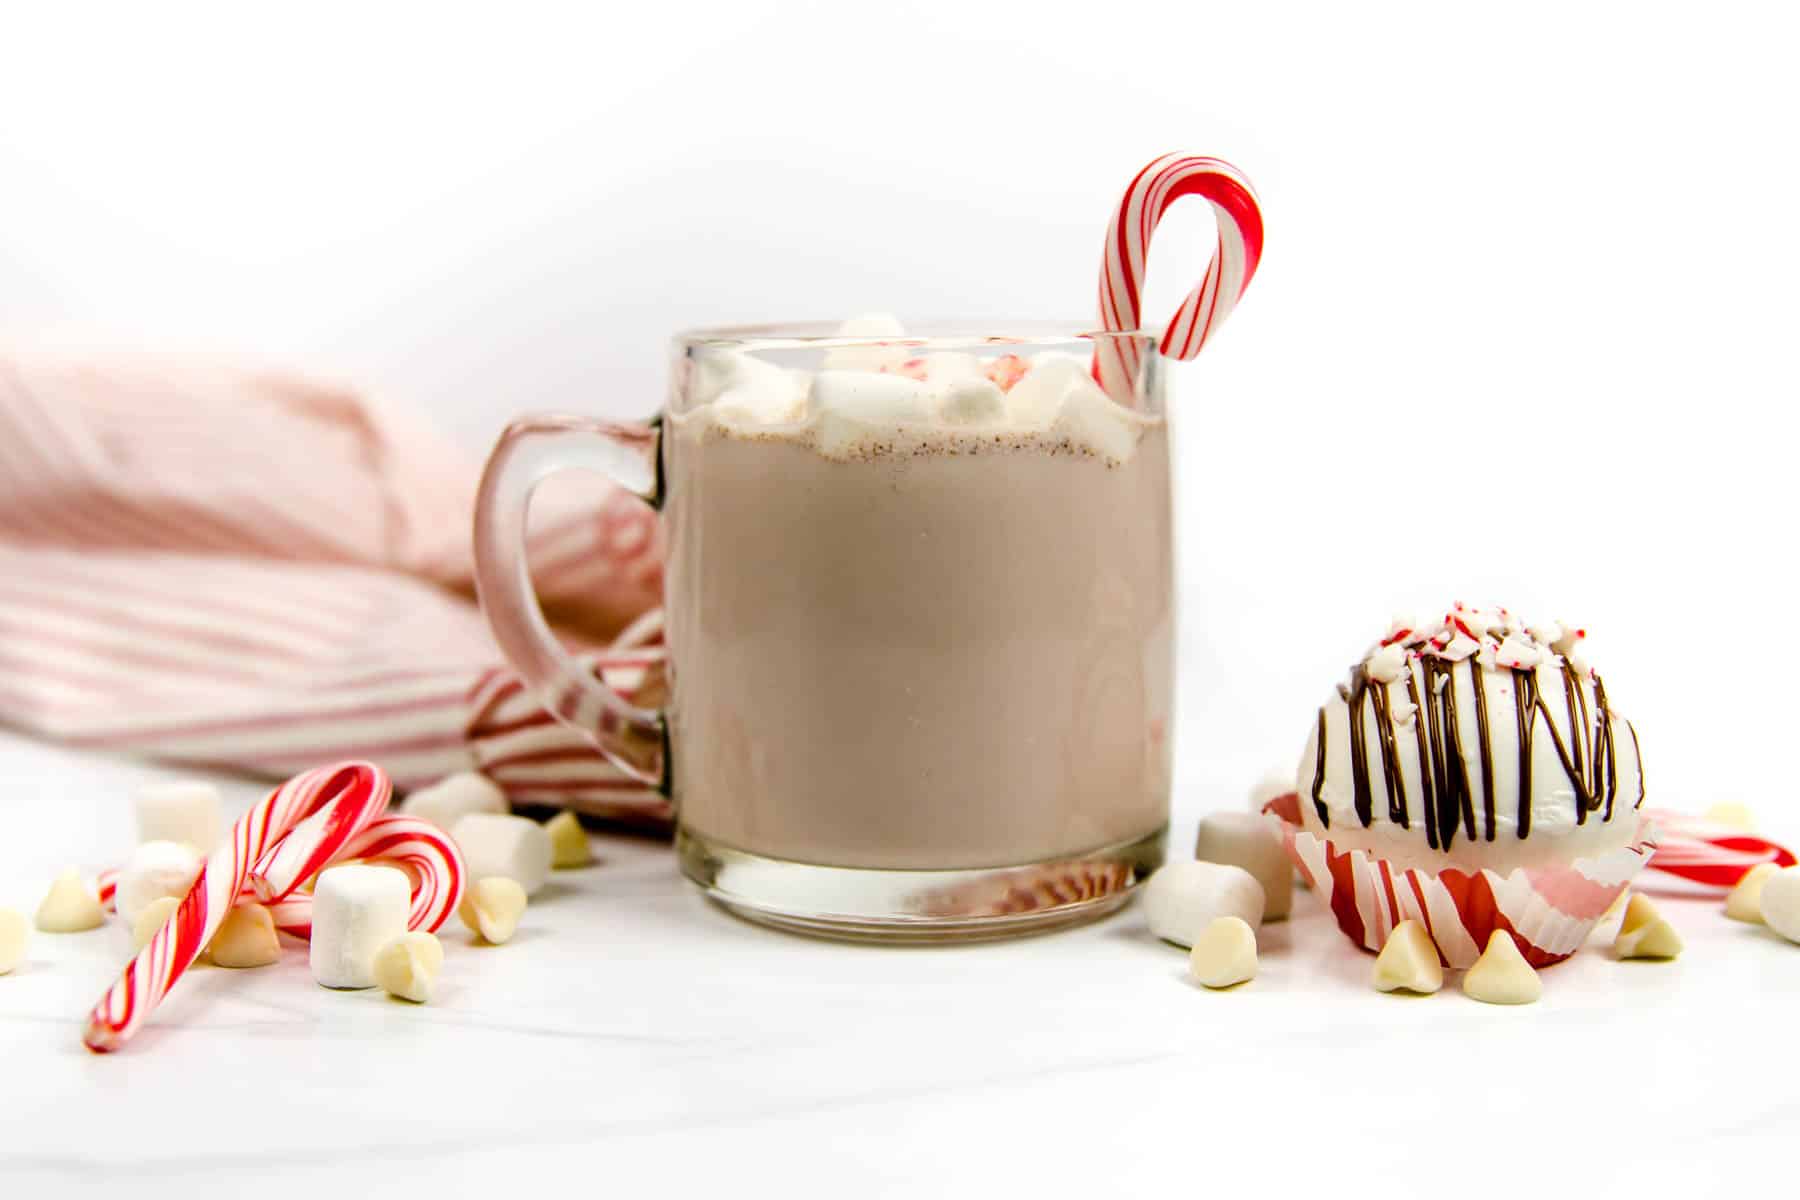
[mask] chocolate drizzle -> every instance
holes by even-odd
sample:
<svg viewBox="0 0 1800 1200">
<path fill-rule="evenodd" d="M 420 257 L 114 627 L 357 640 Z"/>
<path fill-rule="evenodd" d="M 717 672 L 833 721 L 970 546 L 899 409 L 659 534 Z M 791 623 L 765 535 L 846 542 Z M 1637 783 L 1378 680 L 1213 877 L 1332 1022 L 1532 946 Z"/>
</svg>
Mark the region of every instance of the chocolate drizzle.
<svg viewBox="0 0 1800 1200">
<path fill-rule="evenodd" d="M 1592 708 L 1575 667 L 1562 666 L 1568 725 L 1567 738 L 1542 696 L 1534 668 L 1508 668 L 1514 685 L 1518 749 L 1517 836 L 1523 840 L 1531 831 L 1533 739 L 1540 714 L 1575 793 L 1575 822 L 1584 824 L 1589 812 L 1602 811 L 1602 820 L 1611 820 L 1618 789 L 1618 765 L 1612 717 L 1600 676 L 1594 674 Z M 1405 668 L 1407 696 L 1412 708 L 1426 835 L 1431 848 L 1449 850 L 1459 831 L 1472 841 L 1478 836 L 1474 789 L 1458 706 L 1455 662 L 1432 655 L 1414 657 Z M 1374 801 L 1364 709 L 1373 712 L 1390 822 L 1409 829 L 1409 814 L 1388 683 L 1371 679 L 1361 664 L 1338 690 L 1347 707 L 1354 810 L 1365 829 L 1374 822 Z M 1484 668 L 1471 656 L 1467 676 L 1474 700 L 1482 837 L 1496 840 L 1498 802 Z M 1322 792 L 1327 759 L 1327 717 L 1320 708 L 1312 798 L 1321 823 L 1329 829 L 1329 816 Z M 1645 794 L 1635 729 L 1626 721 L 1638 767 L 1640 807 Z"/>
</svg>

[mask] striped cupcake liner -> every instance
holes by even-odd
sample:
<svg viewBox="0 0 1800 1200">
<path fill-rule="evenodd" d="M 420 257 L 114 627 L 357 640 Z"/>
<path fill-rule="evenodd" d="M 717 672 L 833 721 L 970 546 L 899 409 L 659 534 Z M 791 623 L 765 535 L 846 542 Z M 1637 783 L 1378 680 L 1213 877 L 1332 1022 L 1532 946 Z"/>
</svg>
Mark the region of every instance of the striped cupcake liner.
<svg viewBox="0 0 1800 1200">
<path fill-rule="evenodd" d="M 1394 927 L 1403 920 L 1416 920 L 1430 933 L 1446 966 L 1460 969 L 1472 966 L 1496 929 L 1507 932 L 1533 967 L 1548 966 L 1570 957 L 1582 946 L 1596 924 L 1649 861 L 1657 846 L 1655 826 L 1642 819 L 1631 843 L 1616 850 L 1564 864 L 1518 869 L 1504 875 L 1488 869 L 1471 873 L 1452 868 L 1434 871 L 1399 867 L 1359 849 L 1346 851 L 1284 818 L 1282 824 L 1288 852 L 1302 874 L 1327 903 L 1344 935 L 1365 949 L 1379 952 Z"/>
</svg>

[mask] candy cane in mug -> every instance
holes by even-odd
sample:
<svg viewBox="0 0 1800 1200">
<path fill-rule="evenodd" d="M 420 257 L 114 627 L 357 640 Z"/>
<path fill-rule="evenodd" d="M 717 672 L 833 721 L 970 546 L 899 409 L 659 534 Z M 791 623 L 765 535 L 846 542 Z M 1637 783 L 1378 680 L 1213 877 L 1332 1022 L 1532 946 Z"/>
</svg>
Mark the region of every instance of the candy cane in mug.
<svg viewBox="0 0 1800 1200">
<path fill-rule="evenodd" d="M 1109 332 L 1130 332 L 1140 328 L 1142 295 L 1152 234 L 1169 207 L 1182 196 L 1198 195 L 1212 202 L 1219 231 L 1216 251 L 1201 282 L 1190 292 L 1163 333 L 1159 349 L 1165 356 L 1185 360 L 1194 358 L 1233 309 L 1256 272 L 1262 253 L 1263 223 L 1258 203 L 1248 180 L 1230 164 L 1216 158 L 1171 154 L 1154 160 L 1138 173 L 1123 197 L 1108 229 L 1099 286 L 1100 327 Z M 1140 366 L 1140 348 L 1127 339 L 1099 338 L 1097 342 L 1093 374 L 1104 390 L 1121 404 L 1132 402 Z"/>
</svg>

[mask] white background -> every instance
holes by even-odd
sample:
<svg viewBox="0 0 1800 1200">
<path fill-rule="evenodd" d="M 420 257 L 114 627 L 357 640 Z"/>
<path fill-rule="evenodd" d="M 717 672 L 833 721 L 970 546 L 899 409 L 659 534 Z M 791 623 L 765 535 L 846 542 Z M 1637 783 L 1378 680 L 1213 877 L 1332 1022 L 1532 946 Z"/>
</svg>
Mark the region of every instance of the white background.
<svg viewBox="0 0 1800 1200">
<path fill-rule="evenodd" d="M 84 6 L 28 6 L 8 19 L 0 105 L 0 335 L 230 352 L 350 380 L 425 405 L 479 451 L 508 414 L 542 406 L 648 414 L 661 397 L 667 334 L 692 324 L 896 311 L 903 316 L 1088 317 L 1108 208 L 1138 165 L 1171 148 L 1229 157 L 1258 183 L 1270 228 L 1263 270 L 1224 336 L 1178 376 L 1184 586 L 1183 805 L 1233 802 L 1246 779 L 1298 752 L 1312 706 L 1393 611 L 1486 601 L 1586 623 L 1614 699 L 1638 724 L 1657 802 L 1687 807 L 1754 793 L 1772 772 L 1759 751 L 1791 738 L 1784 641 L 1791 621 L 1795 279 L 1800 272 L 1793 43 L 1777 5 L 1721 5 L 841 4 L 641 4 L 580 10 L 306 6 L 277 20 L 248 6 L 100 14 Z M 1200 273 L 1212 234 L 1200 204 L 1166 222 L 1153 256 L 1152 314 L 1163 314 Z"/>
<path fill-rule="evenodd" d="M 1136 167 L 1167 149 L 1229 157 L 1258 183 L 1270 229 L 1262 274 L 1213 348 L 1177 372 L 1184 599 L 1179 814 L 1236 804 L 1251 778 L 1297 752 L 1316 702 L 1394 610 L 1481 600 L 1578 620 L 1595 630 L 1594 658 L 1641 734 L 1654 802 L 1694 810 L 1726 797 L 1791 811 L 1795 337 L 1800 250 L 1793 31 L 1774 5 L 849 4 L 635 4 L 616 9 L 354 7 L 21 6 L 0 24 L 0 338 L 225 353 L 341 378 L 424 405 L 479 454 L 509 414 L 543 406 L 647 415 L 662 394 L 666 336 L 684 325 L 896 311 L 903 316 L 1087 317 L 1108 209 Z M 1291 928 L 1316 965 L 1281 957 L 1232 1025 L 1215 1024 L 1129 919 L 1046 942 L 931 959 L 933 986 L 966 977 L 961 1041 L 910 1023 L 902 957 L 843 957 L 727 924 L 676 885 L 665 862 L 625 856 L 648 874 L 597 875 L 615 908 L 546 912 L 603 963 L 627 944 L 639 974 L 587 976 L 546 948 L 470 975 L 435 1029 L 481 1017 L 489 1033 L 395 1043 L 388 1010 L 344 1009 L 302 981 L 262 979 L 193 1018 L 251 1031 L 240 1061 L 313 1076 L 292 1097 L 378 1121 L 369 1086 L 417 1076 L 401 1055 L 491 1057 L 509 1120 L 572 1112 L 556 1162 L 580 1162 L 602 1103 L 642 1113 L 641 1086 L 674 1132 L 695 1120 L 774 1173 L 818 1149 L 924 1179 L 1005 1110 L 1021 1175 L 1103 1183 L 1110 1162 L 1196 1183 L 1282 1160 L 1318 1181 L 1360 1146 L 1382 1144 L 1381 1177 L 1408 1186 L 1412 1150 L 1376 1142 L 1395 1121 L 1445 1119 L 1469 1150 L 1431 1139 L 1433 1171 L 1483 1164 L 1457 1191 L 1496 1181 L 1491 1130 L 1516 1130 L 1533 1162 L 1577 1128 L 1593 1135 L 1590 1182 L 1641 1154 L 1663 1163 L 1641 1182 L 1704 1188 L 1708 1171 L 1793 1133 L 1777 1009 L 1796 982 L 1794 961 L 1695 906 L 1679 910 L 1683 932 L 1710 951 L 1625 994 L 1603 955 L 1578 958 L 1536 1017 L 1426 1001 L 1399 1024 L 1317 912 Z M 183 1132 L 108 1113 L 107 1137 L 72 1136 L 123 1087 L 73 1050 L 71 1016 L 110 969 L 105 954 L 69 951 L 3 997 L 35 1055 L 0 1137 L 62 1182 L 85 1153 L 171 1184 Z M 115 781 L 13 740 L 5 749 L 11 810 L 58 815 L 5 825 L 13 904 L 99 825 L 124 837 Z M 449 1093 L 414 1125 L 390 1115 L 384 1136 L 444 1176 L 485 1122 Z M 1204 206 L 1165 222 L 1155 250 L 1151 312 L 1164 313 L 1200 273 L 1212 237 Z M 545 1161 L 522 1132 L 473 1176 L 493 1185 Z M 706 1039 L 744 1038 L 773 1092 L 736 1080 Z M 779 1092 L 793 1111 L 738 1122 L 713 1099 L 735 1087 L 748 1111 Z M 352 1057 L 316 1060 L 305 1030 L 353 1028 Z M 156 1061 L 197 1064 L 222 1043 L 169 1034 Z M 1253 1133 L 1326 1128 L 1317 1161 Z M 547 1080 L 580 1071 L 541 1093 L 503 1074 L 519 1053 Z M 612 1140 L 658 1165 L 689 1144 Z M 378 1156 L 363 1123 L 319 1135 Z M 893 1024 L 861 1024 L 858 979 Z M 1636 1116 L 1610 1102 L 1639 1078 L 1648 1084 Z M 1733 1081 L 1737 1060 L 1769 1063 L 1763 1083 Z M 244 1125 L 220 1137 L 280 1143 L 280 1131 Z M 1457 1078 L 1425 1102 L 1403 1084 Z M 1084 1160 L 1081 1113 L 1105 1127 Z M 1752 993 L 1764 1007 L 1719 1023 Z"/>
</svg>

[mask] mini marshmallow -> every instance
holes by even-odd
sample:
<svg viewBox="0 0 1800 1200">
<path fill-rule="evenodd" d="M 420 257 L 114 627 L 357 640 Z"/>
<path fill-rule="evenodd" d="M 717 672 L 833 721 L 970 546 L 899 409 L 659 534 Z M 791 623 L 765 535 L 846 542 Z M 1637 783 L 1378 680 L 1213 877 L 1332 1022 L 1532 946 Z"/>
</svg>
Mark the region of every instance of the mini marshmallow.
<svg viewBox="0 0 1800 1200">
<path fill-rule="evenodd" d="M 926 380 L 933 385 L 971 379 L 985 380 L 983 360 L 973 354 L 962 352 L 938 352 L 925 356 L 923 360 Z"/>
<path fill-rule="evenodd" d="M 1210 989 L 1221 989 L 1249 981 L 1255 977 L 1258 965 L 1255 935 L 1251 926 L 1237 916 L 1222 916 L 1211 921 L 1194 941 L 1189 957 L 1189 975 L 1197 982 Z"/>
<path fill-rule="evenodd" d="M 145 842 L 135 848 L 120 870 L 116 883 L 114 902 L 118 912 L 127 923 L 133 925 L 149 903 L 160 898 L 185 896 L 199 875 L 202 863 L 199 853 L 187 844 L 159 840 Z"/>
<path fill-rule="evenodd" d="M 1026 427 L 1045 428 L 1057 418 L 1070 391 L 1093 385 L 1089 365 L 1075 356 L 1051 352 L 1033 357 L 1031 368 L 1006 394 L 1007 408 L 1013 422 Z"/>
<path fill-rule="evenodd" d="M 167 923 L 180 906 L 181 898 L 173 896 L 163 896 L 152 900 L 141 909 L 131 925 L 131 934 L 134 951 L 141 951 Z"/>
<path fill-rule="evenodd" d="M 399 805 L 402 813 L 426 820 L 447 832 L 464 816 L 474 812 L 505 814 L 509 809 L 505 796 L 501 789 L 483 775 L 473 772 L 461 772 L 451 775 L 435 784 L 412 793 Z"/>
<path fill-rule="evenodd" d="M 374 958 L 383 946 L 407 931 L 411 895 L 406 875 L 392 868 L 368 865 L 336 866 L 319 874 L 314 895 L 309 959 L 315 981 L 328 988 L 367 988 L 375 985 Z"/>
<path fill-rule="evenodd" d="M 1138 439 L 1127 412 L 1091 383 L 1087 387 L 1070 389 L 1051 428 L 1053 434 L 1059 434 L 1115 463 L 1121 463 L 1131 458 L 1135 451 Z"/>
<path fill-rule="evenodd" d="M 1443 967 L 1437 947 L 1424 927 L 1418 921 L 1404 920 L 1393 928 L 1376 959 L 1373 970 L 1373 986 L 1381 992 L 1406 991 L 1423 994 L 1436 993 L 1443 985 Z"/>
<path fill-rule="evenodd" d="M 86 883 L 73 867 L 56 877 L 35 915 L 35 923 L 38 930 L 51 933 L 83 932 L 97 928 L 103 923 L 104 915 L 94 889 Z"/>
<path fill-rule="evenodd" d="M 1746 872 L 1728 896 L 1724 913 L 1728 918 L 1749 923 L 1763 923 L 1761 897 L 1766 881 L 1780 869 L 1775 863 L 1762 863 Z"/>
<path fill-rule="evenodd" d="M 554 857 L 551 835 L 540 824 L 523 817 L 477 813 L 460 818 L 450 832 L 463 854 L 469 878 L 504 877 L 517 881 L 528 895 L 536 893 L 547 880 Z"/>
<path fill-rule="evenodd" d="M 552 848 L 552 865 L 556 870 L 581 867 L 591 863 L 594 857 L 585 830 L 572 812 L 564 811 L 546 822 L 544 828 L 550 837 Z"/>
<path fill-rule="evenodd" d="M 1634 894 L 1628 904 L 1614 942 L 1615 955 L 1619 958 L 1675 959 L 1684 947 L 1680 937 L 1646 895 Z"/>
<path fill-rule="evenodd" d="M 202 782 L 178 782 L 149 785 L 139 790 L 136 797 L 136 816 L 139 842 L 163 841 L 187 844 L 202 853 L 210 853 L 221 841 L 224 824 L 222 801 L 217 787 Z"/>
<path fill-rule="evenodd" d="M 1257 879 L 1264 892 L 1264 921 L 1285 920 L 1291 908 L 1294 867 L 1287 853 L 1277 818 L 1254 813 L 1220 812 L 1201 818 L 1194 854 L 1197 860 L 1241 867 Z"/>
<path fill-rule="evenodd" d="M 239 903 L 228 912 L 208 946 L 207 955 L 215 965 L 227 968 L 255 968 L 279 962 L 280 948 L 272 916 L 265 906 L 253 903 Z"/>
<path fill-rule="evenodd" d="M 1763 920 L 1766 925 L 1789 941 L 1800 942 L 1800 866 L 1783 868 L 1767 876 L 1762 887 L 1760 906 Z"/>
<path fill-rule="evenodd" d="M 13 909 L 0 908 L 0 975 L 10 974 L 23 962 L 29 941 L 29 924 L 23 914 Z"/>
<path fill-rule="evenodd" d="M 1542 983 L 1536 972 L 1523 957 L 1512 937 L 1503 930 L 1495 930 L 1490 937 L 1486 949 L 1464 976 L 1461 990 L 1473 999 L 1489 1004 L 1514 1005 L 1533 1003 L 1542 997 Z"/>
<path fill-rule="evenodd" d="M 939 407 L 939 417 L 947 424 L 965 426 L 991 425 L 1001 423 L 1006 417 L 1006 399 L 998 386 L 982 377 L 955 380 L 948 384 Z"/>
<path fill-rule="evenodd" d="M 1251 874 L 1236 866 L 1194 861 L 1169 863 L 1156 871 L 1144 887 L 1143 902 L 1150 929 L 1156 937 L 1189 948 L 1212 921 L 1222 916 L 1235 916 L 1254 928 L 1262 921 L 1264 902 L 1261 886 Z"/>
<path fill-rule="evenodd" d="M 374 973 L 377 984 L 391 996 L 416 1003 L 426 1003 L 441 968 L 444 954 L 440 941 L 428 931 L 412 931 L 404 934 L 386 944 L 377 954 L 374 963 Z"/>
<path fill-rule="evenodd" d="M 729 393 L 758 397 L 761 404 L 772 406 L 803 404 L 808 384 L 806 375 L 768 361 L 760 356 L 733 350 L 710 350 L 699 353 L 693 362 L 689 391 L 695 405 L 716 404 Z"/>
<path fill-rule="evenodd" d="M 525 891 L 515 880 L 502 876 L 479 879 L 466 890 L 458 911 L 459 917 L 468 928 L 490 944 L 498 945 L 510 940 L 528 903 Z"/>
</svg>

